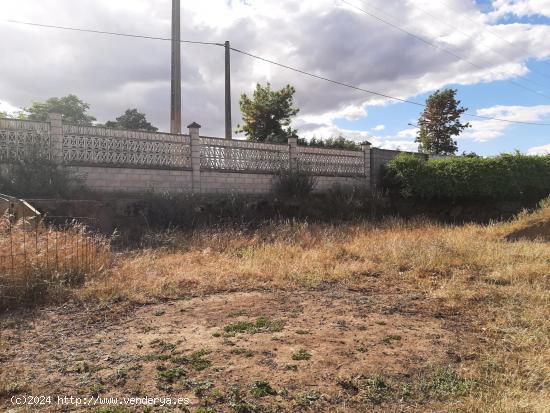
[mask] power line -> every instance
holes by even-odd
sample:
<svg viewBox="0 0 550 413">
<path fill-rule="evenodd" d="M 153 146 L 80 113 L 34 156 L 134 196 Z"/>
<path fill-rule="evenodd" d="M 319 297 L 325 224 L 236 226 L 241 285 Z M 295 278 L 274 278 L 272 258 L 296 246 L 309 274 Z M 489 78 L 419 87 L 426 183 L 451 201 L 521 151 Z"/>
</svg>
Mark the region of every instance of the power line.
<svg viewBox="0 0 550 413">
<path fill-rule="evenodd" d="M 231 47 L 231 50 L 244 55 L 305 75 L 314 78 L 352 89 L 393 100 L 426 108 L 425 104 L 409 100 L 396 97 L 383 93 L 370 90 L 315 74 L 283 64 L 242 50 Z M 23 22 L 12 20 L 3 20 L 6 22 L 25 25 L 48 28 L 81 32 L 88 32 L 90 33 L 153 40 L 170 41 L 172 40 L 169 38 L 113 32 L 94 30 L 61 26 L 38 24 L 37 23 Z M 550 123 L 541 123 L 517 121 L 464 113 L 465 116 L 487 120 L 492 120 L 509 123 L 539 126 L 550 126 Z M 226 46 L 222 43 L 204 42 L 182 40 L 181 43 L 189 43 L 207 45 Z"/>
<path fill-rule="evenodd" d="M 258 59 L 271 64 L 278 66 L 312 77 L 325 81 L 349 88 L 365 92 L 371 94 L 390 99 L 419 106 L 426 106 L 421 103 L 395 97 L 378 92 L 373 91 L 365 89 L 352 85 L 342 82 L 331 79 L 318 75 L 285 65 L 250 53 L 232 47 L 231 50 L 253 58 Z"/>
<path fill-rule="evenodd" d="M 314 78 L 349 88 L 360 91 L 398 101 L 422 107 L 426 107 L 425 104 L 400 98 L 374 91 L 362 88 L 339 81 L 331 79 L 302 70 L 247 52 L 232 47 L 231 50 L 244 55 L 278 66 Z M 532 125 L 539 126 L 550 126 L 550 123 L 525 122 L 491 117 L 488 116 L 476 115 L 468 113 L 464 113 L 465 116 L 487 120 L 491 120 L 516 124 Z"/>
<path fill-rule="evenodd" d="M 114 36 L 136 38 L 151 40 L 171 41 L 171 38 L 159 37 L 144 35 L 130 34 L 115 32 L 70 27 L 62 26 L 41 24 L 28 22 L 24 22 L 15 20 L 2 20 L 5 22 L 16 24 L 46 28 L 64 30 L 69 31 L 82 32 Z M 181 43 L 208 45 L 225 46 L 221 43 L 205 42 L 199 41 L 181 40 Z"/>
<path fill-rule="evenodd" d="M 399 26 L 384 19 L 371 12 L 367 11 L 360 7 L 346 0 L 339 0 L 344 3 L 383 23 L 416 39 L 432 47 L 442 51 L 462 61 L 463 61 L 480 70 L 488 70 L 492 73 L 488 68 L 479 65 L 467 59 L 448 49 L 438 45 Z M 521 88 L 536 94 L 550 99 L 550 95 L 547 95 L 536 90 L 523 85 L 508 78 L 506 81 Z"/>
</svg>

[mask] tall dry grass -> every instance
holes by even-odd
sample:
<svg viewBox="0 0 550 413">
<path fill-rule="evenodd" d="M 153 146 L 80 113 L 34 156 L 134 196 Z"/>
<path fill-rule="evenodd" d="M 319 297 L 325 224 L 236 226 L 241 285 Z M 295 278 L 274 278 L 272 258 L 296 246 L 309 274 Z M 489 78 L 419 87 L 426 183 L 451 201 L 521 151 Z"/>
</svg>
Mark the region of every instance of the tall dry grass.
<svg viewBox="0 0 550 413">
<path fill-rule="evenodd" d="M 550 250 L 549 243 L 537 241 L 507 242 L 505 233 L 550 217 L 550 208 L 546 207 L 531 215 L 524 214 L 512 223 L 489 225 L 444 226 L 421 220 L 407 222 L 395 219 L 376 224 L 366 223 L 340 226 L 312 225 L 304 223 L 288 223 L 265 227 L 253 232 L 225 231 L 203 231 L 193 234 L 168 233 L 157 237 L 157 248 L 129 254 L 109 273 L 91 280 L 79 293 L 81 300 L 128 300 L 140 303 L 204 293 L 276 288 L 291 289 L 339 285 L 345 287 L 366 287 L 383 291 L 398 287 L 402 291 L 419 291 L 431 298 L 431 302 L 463 316 L 468 329 L 463 332 L 477 338 L 476 347 L 471 349 L 473 361 L 463 362 L 464 374 L 479 384 L 475 392 L 444 407 L 444 411 L 476 412 L 545 412 L 550 404 Z"/>
<path fill-rule="evenodd" d="M 98 274 L 108 266 L 110 251 L 109 240 L 104 237 L 88 233 L 83 226 L 75 224 L 63 229 L 54 229 L 30 220 L 20 220 L 14 223 L 6 216 L 0 219 L 0 311 L 32 307 L 40 303 L 66 301 L 71 288 L 83 284 L 86 278 Z"/>
</svg>

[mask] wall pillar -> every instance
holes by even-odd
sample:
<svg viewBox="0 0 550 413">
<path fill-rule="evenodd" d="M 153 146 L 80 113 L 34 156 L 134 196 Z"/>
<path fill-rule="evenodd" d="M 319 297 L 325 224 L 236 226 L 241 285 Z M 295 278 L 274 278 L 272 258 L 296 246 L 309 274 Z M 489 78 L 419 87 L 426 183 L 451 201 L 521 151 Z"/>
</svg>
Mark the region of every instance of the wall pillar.
<svg viewBox="0 0 550 413">
<path fill-rule="evenodd" d="M 288 137 L 289 155 L 289 169 L 292 171 L 296 171 L 298 167 L 298 138 L 296 137 L 290 137 L 289 139 Z"/>
<path fill-rule="evenodd" d="M 371 143 L 367 141 L 366 141 L 361 144 L 361 146 L 364 157 L 364 167 L 365 181 L 365 185 L 369 190 L 372 189 L 371 174 Z"/>
<path fill-rule="evenodd" d="M 192 179 L 192 191 L 195 193 L 201 193 L 201 165 L 200 156 L 201 148 L 200 135 L 200 131 L 201 125 L 195 122 L 194 122 L 188 126 L 190 139 L 191 155 Z"/>
<path fill-rule="evenodd" d="M 51 141 L 50 146 L 50 152 L 52 160 L 59 164 L 63 164 L 63 134 L 62 115 L 58 113 L 48 113 L 48 119 L 50 123 L 50 137 Z"/>
</svg>

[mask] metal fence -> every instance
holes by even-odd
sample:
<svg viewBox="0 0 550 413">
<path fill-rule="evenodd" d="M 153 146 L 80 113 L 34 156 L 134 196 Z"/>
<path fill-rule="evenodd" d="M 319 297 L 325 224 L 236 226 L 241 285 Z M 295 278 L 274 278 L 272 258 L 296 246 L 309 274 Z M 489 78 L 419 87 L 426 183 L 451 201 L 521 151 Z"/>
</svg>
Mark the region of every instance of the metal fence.
<svg viewBox="0 0 550 413">
<path fill-rule="evenodd" d="M 90 218 L 49 217 L 43 220 L 38 217 L 22 217 L 16 221 L 8 214 L 0 219 L 0 309 L 10 308 L 23 301 L 30 303 L 41 300 L 41 295 L 51 286 L 71 286 L 81 284 L 88 275 L 98 272 L 106 263 L 106 255 L 110 247 L 107 239 L 88 230 L 85 224 Z"/>
<path fill-rule="evenodd" d="M 47 217 L 43 223 L 33 217 L 29 218 L 24 217 L 15 223 L 8 217 L 3 220 L 0 239 L 0 274 L 4 275 L 19 272 L 34 272 L 39 269 L 44 269 L 61 274 L 69 270 L 73 272 L 87 272 L 92 268 L 105 244 L 103 239 L 88 231 L 86 226 L 81 222 L 92 220 L 88 218 L 81 218 L 77 220 L 67 217 Z"/>
</svg>

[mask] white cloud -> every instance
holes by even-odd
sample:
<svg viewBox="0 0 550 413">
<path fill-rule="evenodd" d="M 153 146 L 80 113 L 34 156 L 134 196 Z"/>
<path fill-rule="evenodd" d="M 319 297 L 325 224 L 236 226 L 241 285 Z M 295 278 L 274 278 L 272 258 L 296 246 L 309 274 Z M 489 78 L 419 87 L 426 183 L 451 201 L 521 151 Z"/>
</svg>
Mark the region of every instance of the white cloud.
<svg viewBox="0 0 550 413">
<path fill-rule="evenodd" d="M 371 135 L 367 131 L 348 129 L 340 128 L 333 124 L 328 124 L 326 125 L 310 125 L 311 129 L 301 129 L 304 131 L 300 135 L 308 139 L 313 137 L 325 139 L 331 137 L 333 138 L 341 136 L 359 143 L 367 140 L 374 144 L 378 144 L 382 141 L 380 139 Z"/>
<path fill-rule="evenodd" d="M 21 110 L 21 109 L 12 105 L 7 102 L 3 101 L 0 101 L 0 112 L 4 112 L 8 114 L 9 115 L 13 115 L 17 112 Z"/>
<path fill-rule="evenodd" d="M 387 141 L 383 143 L 380 147 L 383 149 L 389 149 L 407 151 L 414 152 L 418 152 L 418 143 L 413 142 L 409 141 L 397 141 L 391 140 L 393 141 Z"/>
<path fill-rule="evenodd" d="M 529 148 L 527 152 L 529 155 L 543 155 L 550 154 L 550 144 L 548 144 L 546 145 Z"/>
<path fill-rule="evenodd" d="M 416 128 L 411 128 L 403 130 L 402 130 L 398 132 L 397 137 L 402 138 L 407 138 L 412 139 L 416 138 L 418 129 Z"/>
<path fill-rule="evenodd" d="M 371 129 L 374 131 L 381 131 L 385 129 L 386 128 L 385 125 L 382 124 L 378 125 Z"/>
<path fill-rule="evenodd" d="M 496 106 L 477 110 L 476 114 L 482 116 L 524 122 L 540 122 L 550 117 L 550 105 L 540 105 L 538 106 Z M 495 120 L 477 120 L 471 122 L 472 128 L 465 130 L 459 138 L 466 139 L 471 139 L 478 142 L 486 142 L 497 138 L 503 135 L 508 127 L 514 124 Z"/>
<path fill-rule="evenodd" d="M 532 16 L 536 15 L 545 16 L 550 16 L 550 2 L 541 0 L 493 0 L 492 5 L 495 10 L 489 14 L 493 18 L 499 18 L 510 14 L 522 17 L 525 16 Z"/>
<path fill-rule="evenodd" d="M 330 78 L 402 98 L 408 98 L 451 84 L 470 84 L 519 76 L 527 72 L 525 60 L 550 56 L 550 25 L 504 24 L 488 27 L 488 18 L 469 2 L 448 0 L 483 26 L 461 26 L 472 38 L 458 34 L 445 25 L 434 24 L 434 18 L 420 12 L 413 1 L 369 0 L 374 6 L 400 17 L 410 31 L 435 39 L 437 43 L 475 62 L 483 62 L 484 69 L 475 68 L 360 13 L 328 0 L 205 0 L 182 3 L 182 38 L 218 42 L 229 39 L 235 47 Z M 4 57 L 0 66 L 0 98 L 13 106 L 28 106 L 31 101 L 74 93 L 92 105 L 92 113 L 101 121 L 113 119 L 129 107 L 136 107 L 147 114 L 154 124 L 166 131 L 169 115 L 170 46 L 168 42 L 109 37 L 0 23 L 0 38 L 10 40 L 0 43 L 0 55 Z M 296 87 L 296 105 L 302 109 L 295 125 L 305 125 L 304 134 L 316 128 L 314 124 L 328 134 L 336 132 L 334 121 L 339 118 L 355 120 L 365 117 L 369 106 L 389 104 L 389 100 L 317 80 L 233 52 L 232 63 L 233 117 L 235 125 L 240 121 L 238 100 L 241 93 L 251 93 L 256 82 L 271 81 L 276 88 L 289 83 Z M 170 0 L 3 0 L 1 17 L 42 23 L 163 36 L 170 35 Z M 196 121 L 203 125 L 203 133 L 220 136 L 223 132 L 223 50 L 215 46 L 184 45 L 182 49 L 183 97 L 184 122 Z M 434 2 L 423 1 L 422 7 L 444 20 L 456 18 L 455 13 Z M 488 29 L 519 45 L 518 50 L 485 34 Z M 487 53 L 487 49 L 497 50 L 503 55 Z M 362 137 L 369 135 L 362 131 L 352 131 Z"/>
</svg>

